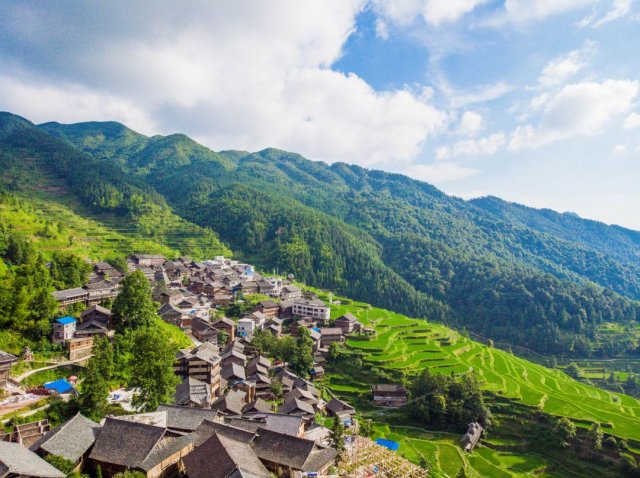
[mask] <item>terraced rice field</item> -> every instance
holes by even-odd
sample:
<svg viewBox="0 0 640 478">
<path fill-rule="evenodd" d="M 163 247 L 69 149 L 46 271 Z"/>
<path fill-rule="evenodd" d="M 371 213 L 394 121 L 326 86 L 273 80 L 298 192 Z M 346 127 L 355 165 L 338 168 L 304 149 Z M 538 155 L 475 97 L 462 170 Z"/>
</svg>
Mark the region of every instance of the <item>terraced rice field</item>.
<svg viewBox="0 0 640 478">
<path fill-rule="evenodd" d="M 407 458 L 417 463 L 426 461 L 431 472 L 431 476 L 456 476 L 462 467 L 474 471 L 481 476 L 501 478 L 515 478 L 535 476 L 552 476 L 545 471 L 548 463 L 540 457 L 533 455 L 516 455 L 512 453 L 498 451 L 485 447 L 480 447 L 472 454 L 464 453 L 459 445 L 459 436 L 440 432 L 426 432 L 420 429 L 405 427 L 393 427 L 379 424 L 374 427 L 375 437 L 384 437 L 400 443 L 400 452 Z"/>
<path fill-rule="evenodd" d="M 333 308 L 332 316 L 337 317 L 347 312 L 354 314 L 367 326 L 375 328 L 376 336 L 370 339 L 358 338 L 349 339 L 346 344 L 350 349 L 362 351 L 364 361 L 383 370 L 401 371 L 406 374 L 415 374 L 427 367 L 434 372 L 443 373 L 475 371 L 482 382 L 484 389 L 554 415 L 565 416 L 575 420 L 601 423 L 606 432 L 626 438 L 640 440 L 640 401 L 626 395 L 603 390 L 574 380 L 559 370 L 549 369 L 517 357 L 507 352 L 489 347 L 471 340 L 444 326 L 406 317 L 386 310 L 374 308 L 362 303 L 351 303 Z M 329 378 L 330 387 L 339 393 L 354 394 L 366 394 L 369 390 L 369 384 L 336 376 Z"/>
</svg>

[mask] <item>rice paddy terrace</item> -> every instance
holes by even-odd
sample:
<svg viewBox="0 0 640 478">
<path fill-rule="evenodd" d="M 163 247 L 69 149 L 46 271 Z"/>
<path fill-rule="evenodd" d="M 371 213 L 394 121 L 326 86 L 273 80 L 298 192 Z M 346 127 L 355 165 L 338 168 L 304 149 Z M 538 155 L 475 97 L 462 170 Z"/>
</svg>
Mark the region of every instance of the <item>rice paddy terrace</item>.
<svg viewBox="0 0 640 478">
<path fill-rule="evenodd" d="M 437 373 L 457 373 L 475 371 L 484 389 L 497 395 L 540 410 L 552 415 L 569 417 L 578 424 L 588 426 L 592 422 L 600 422 L 605 432 L 621 437 L 640 441 L 640 401 L 626 395 L 607 391 L 576 381 L 561 371 L 540 366 L 501 350 L 489 347 L 469 339 L 445 326 L 415 319 L 360 303 L 352 302 L 347 305 L 333 306 L 332 317 L 337 317 L 347 312 L 354 314 L 368 327 L 375 328 L 376 336 L 369 338 L 355 337 L 346 341 L 349 351 L 360 356 L 364 364 L 384 373 L 416 374 L 427 367 Z M 361 399 L 369 393 L 372 378 L 363 373 L 360 377 L 332 372 L 327 379 L 328 386 L 339 395 Z"/>
</svg>

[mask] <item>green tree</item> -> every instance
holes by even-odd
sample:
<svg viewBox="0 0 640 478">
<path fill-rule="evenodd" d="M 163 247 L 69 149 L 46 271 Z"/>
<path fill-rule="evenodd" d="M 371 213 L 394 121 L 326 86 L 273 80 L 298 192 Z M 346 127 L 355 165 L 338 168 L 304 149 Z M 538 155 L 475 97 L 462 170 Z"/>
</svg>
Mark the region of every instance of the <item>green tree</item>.
<svg viewBox="0 0 640 478">
<path fill-rule="evenodd" d="M 572 362 L 566 367 L 565 372 L 568 375 L 574 378 L 575 379 L 580 379 L 584 377 L 582 370 L 579 367 L 576 363 Z"/>
<path fill-rule="evenodd" d="M 304 327 L 298 327 L 296 342 L 293 355 L 291 358 L 290 365 L 294 372 L 303 377 L 308 377 L 310 369 L 313 367 L 313 341 L 311 338 L 309 330 Z"/>
<path fill-rule="evenodd" d="M 139 393 L 134 396 L 133 405 L 144 411 L 151 411 L 156 409 L 158 405 L 169 402 L 179 381 L 173 370 L 176 351 L 171 345 L 168 337 L 159 329 L 148 326 L 137 329 L 134 334 L 131 361 L 131 378 L 130 385 L 139 389 Z"/>
<path fill-rule="evenodd" d="M 73 474 L 75 466 L 75 463 L 62 457 L 62 456 L 50 454 L 45 457 L 45 461 L 63 473 L 67 476 L 69 476 Z"/>
<path fill-rule="evenodd" d="M 556 423 L 553 430 L 553 434 L 558 445 L 564 448 L 568 447 L 573 439 L 576 437 L 576 428 L 573 422 L 571 422 L 567 417 L 561 417 Z"/>
<path fill-rule="evenodd" d="M 114 366 L 114 354 L 112 346 L 108 338 L 104 337 L 96 336 L 93 350 L 93 354 L 88 363 L 86 371 L 86 376 L 82 384 L 82 394 L 80 398 L 80 406 L 83 413 L 94 420 L 99 420 L 104 416 L 107 406 L 107 398 L 109 391 L 109 382 L 112 378 Z"/>
<path fill-rule="evenodd" d="M 156 308 L 151 297 L 151 288 L 148 280 L 142 272 L 138 270 L 129 275 L 122 281 L 120 292 L 114 302 L 112 311 L 115 323 L 121 329 L 127 326 L 136 327 L 152 324 L 153 319 L 157 317 Z"/>
<path fill-rule="evenodd" d="M 89 272 L 91 271 L 91 265 L 81 257 L 71 253 L 63 252 L 55 252 L 51 260 L 50 269 L 51 278 L 54 280 L 54 284 L 57 289 L 64 289 L 68 288 L 79 287 L 87 282 Z"/>
<path fill-rule="evenodd" d="M 106 262 L 108 263 L 121 273 L 126 274 L 128 271 L 128 265 L 126 260 L 122 257 L 118 256 L 119 257 L 109 258 Z"/>
<path fill-rule="evenodd" d="M 217 334 L 217 339 L 218 345 L 222 346 L 226 344 L 229 338 L 229 334 L 224 330 L 220 329 Z"/>
<path fill-rule="evenodd" d="M 344 451 L 345 447 L 344 436 L 344 426 L 341 421 L 341 420 L 336 417 L 333 424 L 332 428 L 331 439 L 331 443 L 338 453 L 338 459 Z"/>
<path fill-rule="evenodd" d="M 137 470 L 126 470 L 126 471 L 118 473 L 114 475 L 113 474 L 113 478 L 146 478 L 146 474 L 143 473 Z"/>
<path fill-rule="evenodd" d="M 599 451 L 602 450 L 603 433 L 599 424 L 600 423 L 594 423 L 591 428 L 589 434 L 595 450 Z"/>
<path fill-rule="evenodd" d="M 340 358 L 342 351 L 342 345 L 337 342 L 332 342 L 329 347 L 329 358 L 332 360 L 336 360 Z"/>
</svg>

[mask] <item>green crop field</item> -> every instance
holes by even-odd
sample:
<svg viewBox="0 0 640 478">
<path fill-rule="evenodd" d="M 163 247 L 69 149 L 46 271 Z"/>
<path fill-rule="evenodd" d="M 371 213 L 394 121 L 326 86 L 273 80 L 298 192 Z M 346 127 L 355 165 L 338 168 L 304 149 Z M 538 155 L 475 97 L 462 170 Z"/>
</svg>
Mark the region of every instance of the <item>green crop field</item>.
<svg viewBox="0 0 640 478">
<path fill-rule="evenodd" d="M 354 313 L 366 326 L 375 328 L 376 336 L 370 339 L 362 338 L 352 338 L 347 341 L 347 348 L 361 352 L 364 361 L 382 370 L 397 371 L 406 374 L 415 374 L 427 367 L 439 373 L 475 371 L 482 383 L 485 390 L 553 415 L 564 416 L 581 421 L 598 422 L 610 433 L 621 437 L 640 440 L 640 401 L 626 395 L 607 391 L 576 381 L 559 370 L 545 368 L 501 350 L 489 347 L 469 339 L 444 326 L 415 319 L 360 303 L 332 307 L 332 316 L 337 317 L 347 312 Z M 338 392 L 367 394 L 371 386 L 366 380 L 359 382 L 351 376 L 347 383 L 338 375 L 328 377 L 330 386 Z"/>
</svg>

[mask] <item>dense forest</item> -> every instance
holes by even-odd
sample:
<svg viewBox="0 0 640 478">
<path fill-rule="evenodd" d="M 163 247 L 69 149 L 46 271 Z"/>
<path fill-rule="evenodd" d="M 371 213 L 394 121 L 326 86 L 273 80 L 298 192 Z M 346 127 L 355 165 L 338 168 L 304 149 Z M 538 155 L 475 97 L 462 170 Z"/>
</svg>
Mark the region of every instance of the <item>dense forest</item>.
<svg viewBox="0 0 640 478">
<path fill-rule="evenodd" d="M 191 228 L 220 250 L 229 250 L 267 270 L 294 274 L 301 280 L 414 316 L 449 323 L 484 337 L 527 347 L 538 352 L 583 355 L 605 355 L 599 328 L 606 321 L 633 325 L 640 316 L 640 260 L 637 254 L 637 233 L 573 217 L 545 219 L 546 211 L 517 214 L 448 196 L 429 184 L 399 175 L 338 163 L 332 165 L 308 160 L 296 154 L 270 149 L 255 153 L 236 151 L 213 152 L 183 135 L 145 137 L 117 123 L 45 124 L 37 127 L 10 114 L 0 119 L 0 140 L 13 148 L 1 160 L 10 164 L 19 154 L 44 158 L 50 171 L 63 179 L 85 206 L 129 219 L 161 212 L 171 216 L 189 238 Z M 616 353 L 637 353 L 637 344 L 632 340 Z M 185 253 L 199 241 L 184 241 L 179 249 Z"/>
</svg>

